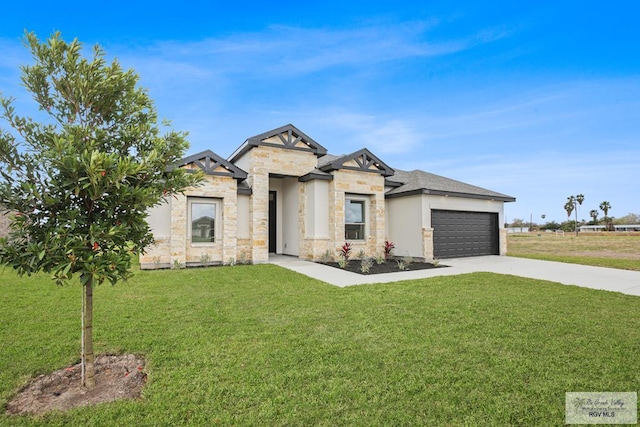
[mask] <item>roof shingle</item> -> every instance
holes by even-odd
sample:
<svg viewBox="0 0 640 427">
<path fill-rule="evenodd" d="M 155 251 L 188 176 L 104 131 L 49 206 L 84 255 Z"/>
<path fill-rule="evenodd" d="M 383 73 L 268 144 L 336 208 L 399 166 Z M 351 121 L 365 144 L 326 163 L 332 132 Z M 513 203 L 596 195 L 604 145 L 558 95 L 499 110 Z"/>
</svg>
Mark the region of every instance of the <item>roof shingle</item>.
<svg viewBox="0 0 640 427">
<path fill-rule="evenodd" d="M 515 201 L 514 197 L 462 182 L 420 170 L 406 171 L 396 169 L 394 175 L 387 180 L 403 184 L 386 192 L 387 197 L 400 197 L 415 194 L 424 194 L 447 195 L 462 197 L 491 199 L 509 202 Z"/>
</svg>

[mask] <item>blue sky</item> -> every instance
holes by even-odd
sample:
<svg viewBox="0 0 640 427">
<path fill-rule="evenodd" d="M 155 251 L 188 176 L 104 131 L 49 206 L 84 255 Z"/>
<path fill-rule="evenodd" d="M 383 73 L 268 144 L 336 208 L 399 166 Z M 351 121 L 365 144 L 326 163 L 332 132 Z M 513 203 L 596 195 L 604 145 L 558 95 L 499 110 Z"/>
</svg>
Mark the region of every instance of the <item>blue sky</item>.
<svg viewBox="0 0 640 427">
<path fill-rule="evenodd" d="M 505 204 L 506 219 L 564 220 L 566 196 L 582 193 L 586 198 L 578 216 L 589 220 L 588 212 L 605 200 L 611 203 L 613 217 L 640 212 L 640 43 L 639 6 L 634 2 L 472 2 L 406 1 L 382 2 L 215 2 L 197 1 L 166 4 L 140 1 L 80 2 L 8 2 L 0 15 L 0 92 L 19 98 L 15 105 L 21 114 L 32 115 L 36 108 L 19 85 L 19 66 L 31 62 L 22 42 L 24 28 L 37 33 L 42 40 L 58 29 L 66 40 L 77 38 L 88 46 L 99 43 L 111 58 L 116 56 L 125 68 L 135 68 L 159 109 L 160 116 L 171 120 L 176 129 L 190 132 L 191 154 L 208 148 L 225 157 L 249 137 L 291 122 L 334 154 L 350 153 L 365 146 L 391 166 L 403 170 L 421 169 L 515 196 L 518 202 Z"/>
</svg>

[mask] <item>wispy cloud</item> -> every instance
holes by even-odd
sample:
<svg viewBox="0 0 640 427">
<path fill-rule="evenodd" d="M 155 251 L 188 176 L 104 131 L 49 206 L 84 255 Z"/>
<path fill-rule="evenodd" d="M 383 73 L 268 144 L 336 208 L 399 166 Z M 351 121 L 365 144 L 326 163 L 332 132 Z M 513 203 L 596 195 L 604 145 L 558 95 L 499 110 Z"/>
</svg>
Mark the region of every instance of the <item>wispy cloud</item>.
<svg viewBox="0 0 640 427">
<path fill-rule="evenodd" d="M 326 111 L 317 111 L 306 118 L 316 127 L 324 133 L 329 141 L 340 141 L 340 143 L 332 143 L 332 150 L 343 150 L 339 154 L 343 154 L 343 151 L 359 149 L 363 147 L 367 147 L 376 154 L 383 155 L 407 153 L 415 149 L 422 143 L 424 136 L 408 121 L 395 117 L 389 117 L 384 115 L 359 113 L 337 108 Z"/>
<path fill-rule="evenodd" d="M 430 37 L 430 30 L 437 26 L 437 21 L 417 21 L 394 25 L 373 25 L 348 29 L 308 28 L 280 25 L 272 25 L 262 31 L 235 34 L 191 42 L 179 42 L 163 41 L 148 47 L 146 52 L 135 53 L 164 61 L 164 67 L 170 69 L 181 68 L 171 65 L 167 62 L 196 64 L 202 68 L 201 75 L 206 76 L 211 73 L 233 73 L 247 75 L 262 75 L 267 74 L 289 76 L 302 75 L 342 66 L 360 66 L 410 58 L 442 56 L 469 49 L 477 45 L 491 42 L 508 36 L 510 32 L 503 30 L 485 30 L 458 39 L 446 40 L 435 40 Z M 192 68 L 187 75 L 194 75 Z M 162 68 L 156 70 L 161 73 Z"/>
<path fill-rule="evenodd" d="M 19 67 L 26 64 L 30 60 L 30 56 L 27 50 L 24 48 L 19 40 L 10 40 L 0 38 L 0 82 L 2 82 L 2 88 L 4 89 L 10 86 L 17 86 L 19 82 L 19 76 L 20 72 Z"/>
</svg>

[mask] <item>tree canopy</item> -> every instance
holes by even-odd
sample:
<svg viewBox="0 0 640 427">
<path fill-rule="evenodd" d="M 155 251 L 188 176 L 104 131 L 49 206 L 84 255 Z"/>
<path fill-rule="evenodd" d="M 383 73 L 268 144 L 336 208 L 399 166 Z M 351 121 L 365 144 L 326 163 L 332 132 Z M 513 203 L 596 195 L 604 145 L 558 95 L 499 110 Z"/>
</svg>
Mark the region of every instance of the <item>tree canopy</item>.
<svg viewBox="0 0 640 427">
<path fill-rule="evenodd" d="M 156 110 L 147 92 L 137 86 L 139 78 L 132 70 L 124 71 L 116 60 L 108 64 L 102 49 L 97 45 L 90 60 L 81 56 L 82 44 L 76 40 L 66 44 L 58 32 L 42 44 L 34 33 L 26 34 L 26 42 L 36 64 L 22 67 L 22 83 L 51 120 L 41 123 L 15 113 L 13 98 L 1 96 L 2 116 L 13 129 L 13 134 L 0 128 L 0 206 L 14 214 L 10 238 L 0 242 L 0 261 L 13 267 L 22 275 L 40 271 L 51 272 L 59 284 L 78 273 L 83 284 L 90 278 L 101 284 L 106 279 L 112 283 L 130 276 L 131 252 L 138 253 L 154 241 L 146 220 L 147 209 L 161 202 L 162 197 L 197 183 L 198 177 L 178 168 L 168 171 L 167 167 L 182 157 L 188 145 L 184 133 L 170 130 L 160 135 Z"/>
<path fill-rule="evenodd" d="M 155 107 L 147 92 L 138 86 L 139 77 L 134 71 L 122 69 L 117 60 L 107 63 L 104 51 L 95 45 L 91 59 L 84 58 L 80 41 L 65 42 L 58 32 L 42 43 L 34 33 L 27 33 L 24 41 L 33 56 L 34 64 L 22 67 L 22 83 L 49 119 L 41 122 L 17 114 L 11 97 L 0 96 L 0 115 L 13 130 L 0 129 L 0 211 L 9 211 L 11 220 L 9 237 L 0 239 L 0 263 L 13 267 L 20 275 L 41 272 L 51 273 L 56 283 L 61 284 L 77 276 L 85 290 L 83 303 L 83 367 L 86 351 L 91 351 L 92 286 L 106 281 L 113 283 L 131 276 L 131 257 L 153 243 L 153 236 L 146 220 L 148 208 L 158 204 L 166 197 L 198 184 L 202 176 L 169 165 L 182 158 L 188 145 L 185 133 L 174 131 L 165 123 L 161 132 Z"/>
</svg>

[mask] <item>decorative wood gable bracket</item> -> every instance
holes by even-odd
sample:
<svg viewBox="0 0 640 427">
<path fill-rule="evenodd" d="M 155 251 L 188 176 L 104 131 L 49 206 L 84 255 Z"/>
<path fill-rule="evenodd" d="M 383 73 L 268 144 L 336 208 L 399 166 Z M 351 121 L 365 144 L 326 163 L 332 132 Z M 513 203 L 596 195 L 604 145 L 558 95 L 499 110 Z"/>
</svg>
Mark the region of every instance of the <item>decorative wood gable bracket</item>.
<svg viewBox="0 0 640 427">
<path fill-rule="evenodd" d="M 285 133 L 278 133 L 277 136 L 287 148 L 295 148 L 298 144 L 298 143 L 302 141 L 302 135 L 295 135 L 292 129 L 288 129 Z M 310 144 L 307 142 L 303 142 L 307 145 Z"/>
<path fill-rule="evenodd" d="M 286 149 L 304 151 L 312 153 L 319 157 L 326 154 L 327 150 L 321 145 L 292 125 L 288 124 L 279 128 L 248 138 L 243 145 L 238 148 L 231 156 L 229 160 L 233 162 L 237 160 L 244 154 L 253 148 L 259 146 L 265 146 Z"/>
<path fill-rule="evenodd" d="M 319 167 L 320 170 L 326 172 L 343 169 L 374 173 L 380 174 L 386 177 L 394 175 L 395 171 L 368 150 L 365 148 L 353 153 L 339 157 L 327 164 Z"/>
<path fill-rule="evenodd" d="M 214 153 L 210 149 L 183 159 L 172 167 L 185 167 L 189 170 L 201 169 L 206 175 L 223 176 L 228 176 L 239 180 L 243 180 L 247 178 L 247 173 L 238 167 Z"/>
</svg>

